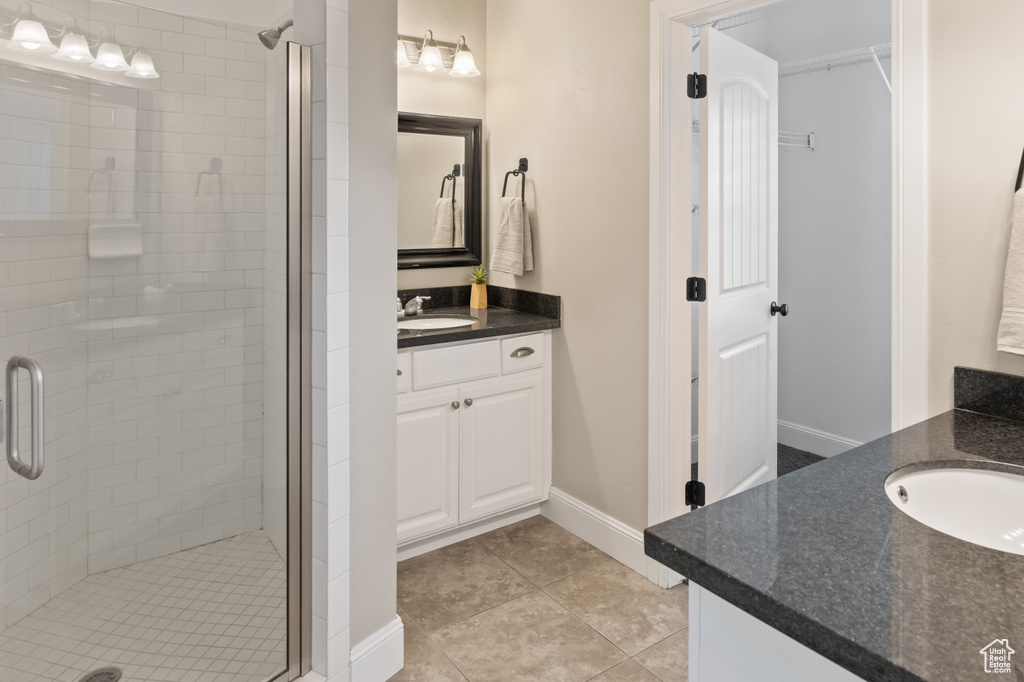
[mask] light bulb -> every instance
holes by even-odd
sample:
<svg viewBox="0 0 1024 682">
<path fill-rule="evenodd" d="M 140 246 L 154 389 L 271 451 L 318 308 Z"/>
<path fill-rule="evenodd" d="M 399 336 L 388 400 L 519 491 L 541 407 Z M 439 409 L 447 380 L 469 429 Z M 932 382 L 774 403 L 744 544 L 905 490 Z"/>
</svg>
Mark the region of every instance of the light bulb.
<svg viewBox="0 0 1024 682">
<path fill-rule="evenodd" d="M 453 65 L 449 75 L 453 77 L 472 77 L 479 76 L 480 72 L 477 68 L 472 53 L 466 45 L 465 38 L 460 36 L 460 38 L 453 61 Z"/>
<path fill-rule="evenodd" d="M 397 42 L 397 64 L 398 68 L 408 68 L 412 66 L 412 64 L 408 58 L 404 42 L 399 38 Z"/>
<path fill-rule="evenodd" d="M 111 71 L 116 72 L 129 70 L 129 66 L 125 59 L 122 49 L 119 45 L 107 42 L 100 45 L 98 49 L 95 61 L 91 64 L 92 68 L 104 71 Z"/>
<path fill-rule="evenodd" d="M 429 72 L 433 72 L 439 70 L 444 70 L 443 59 L 439 48 L 433 38 L 432 31 L 428 30 L 424 38 L 423 46 L 420 53 L 418 64 L 419 69 Z"/>
<path fill-rule="evenodd" d="M 61 41 L 60 48 L 52 57 L 59 60 L 83 63 L 91 63 L 95 60 L 89 48 L 88 42 L 85 37 L 79 34 L 68 33 Z"/>
<path fill-rule="evenodd" d="M 155 79 L 161 77 L 156 70 L 152 58 L 147 54 L 140 51 L 135 54 L 132 59 L 130 68 L 125 72 L 125 76 L 134 78 L 151 79 Z"/>
<path fill-rule="evenodd" d="M 10 42 L 10 47 L 14 50 L 42 53 L 52 53 L 57 51 L 57 47 L 52 43 L 43 25 L 38 21 L 22 19 L 16 23 Z"/>
</svg>

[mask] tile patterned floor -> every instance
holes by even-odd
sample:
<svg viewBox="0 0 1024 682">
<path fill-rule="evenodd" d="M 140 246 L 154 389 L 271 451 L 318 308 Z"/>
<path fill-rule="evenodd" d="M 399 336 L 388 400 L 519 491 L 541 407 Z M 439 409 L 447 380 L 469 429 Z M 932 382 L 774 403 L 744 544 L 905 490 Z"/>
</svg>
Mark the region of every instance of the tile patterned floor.
<svg viewBox="0 0 1024 682">
<path fill-rule="evenodd" d="M 398 611 L 405 625 L 406 666 L 391 682 L 541 682 L 687 682 L 687 586 L 664 590 L 541 516 L 398 563 Z"/>
<path fill-rule="evenodd" d="M 75 682 L 87 671 L 115 665 L 124 671 L 123 682 L 261 682 L 284 670 L 286 623 L 286 567 L 265 534 L 259 531 L 87 577 L 0 634 L 0 680 Z"/>
</svg>

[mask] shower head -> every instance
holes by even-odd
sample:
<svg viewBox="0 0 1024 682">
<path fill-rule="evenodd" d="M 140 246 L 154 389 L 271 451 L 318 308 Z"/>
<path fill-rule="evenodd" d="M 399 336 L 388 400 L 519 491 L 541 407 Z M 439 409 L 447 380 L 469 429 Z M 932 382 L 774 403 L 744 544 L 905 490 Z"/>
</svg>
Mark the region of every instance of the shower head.
<svg viewBox="0 0 1024 682">
<path fill-rule="evenodd" d="M 294 25 L 294 20 L 287 20 L 277 27 L 267 29 L 258 33 L 259 40 L 267 49 L 271 50 L 275 49 L 282 35 L 283 31 Z"/>
</svg>

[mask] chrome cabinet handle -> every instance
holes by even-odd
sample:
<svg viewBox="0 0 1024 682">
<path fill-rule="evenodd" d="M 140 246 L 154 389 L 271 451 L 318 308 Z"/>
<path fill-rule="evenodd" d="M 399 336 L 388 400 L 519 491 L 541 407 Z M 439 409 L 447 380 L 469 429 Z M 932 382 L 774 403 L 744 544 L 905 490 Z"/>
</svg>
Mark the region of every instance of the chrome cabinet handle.
<svg viewBox="0 0 1024 682">
<path fill-rule="evenodd" d="M 511 358 L 520 358 L 527 357 L 535 353 L 534 349 L 530 347 L 520 347 L 512 352 L 510 355 Z"/>
<path fill-rule="evenodd" d="M 460 403 L 457 401 L 453 401 L 451 404 L 451 408 L 454 410 L 458 410 L 460 407 Z"/>
<path fill-rule="evenodd" d="M 6 454 L 9 465 L 18 474 L 29 480 L 38 479 L 43 472 L 44 464 L 44 402 L 43 373 L 40 364 L 31 358 L 20 356 L 14 356 L 7 362 L 6 383 L 7 406 L 6 411 L 7 431 Z M 18 439 L 19 435 L 18 414 L 18 380 L 20 367 L 28 370 L 30 376 L 31 392 L 32 436 L 32 460 L 30 465 L 20 459 Z"/>
<path fill-rule="evenodd" d="M 466 407 L 471 407 L 473 404 L 473 400 L 470 398 L 466 398 L 468 399 L 465 399 L 464 403 Z"/>
</svg>

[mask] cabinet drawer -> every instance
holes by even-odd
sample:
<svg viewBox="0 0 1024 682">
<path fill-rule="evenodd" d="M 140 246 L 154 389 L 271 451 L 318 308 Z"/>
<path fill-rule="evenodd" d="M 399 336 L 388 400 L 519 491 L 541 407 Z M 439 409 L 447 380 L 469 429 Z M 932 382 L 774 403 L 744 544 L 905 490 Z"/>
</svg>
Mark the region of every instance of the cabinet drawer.
<svg viewBox="0 0 1024 682">
<path fill-rule="evenodd" d="M 546 360 L 545 354 L 544 334 L 533 334 L 533 335 L 503 339 L 501 345 L 502 369 L 504 373 L 516 372 L 543 366 Z"/>
<path fill-rule="evenodd" d="M 411 356 L 407 353 L 397 355 L 397 389 L 398 393 L 404 393 L 409 391 L 411 387 Z"/>
<path fill-rule="evenodd" d="M 413 373 L 413 386 L 416 390 L 500 375 L 501 370 L 500 345 L 499 341 L 491 341 L 446 348 L 414 352 L 412 357 Z"/>
</svg>

